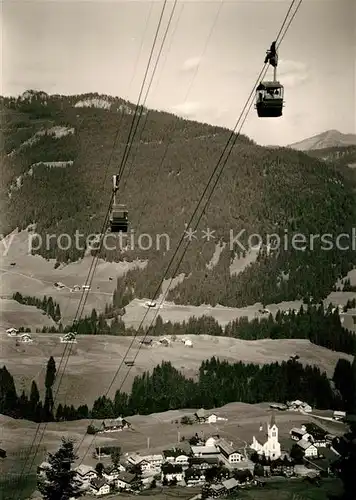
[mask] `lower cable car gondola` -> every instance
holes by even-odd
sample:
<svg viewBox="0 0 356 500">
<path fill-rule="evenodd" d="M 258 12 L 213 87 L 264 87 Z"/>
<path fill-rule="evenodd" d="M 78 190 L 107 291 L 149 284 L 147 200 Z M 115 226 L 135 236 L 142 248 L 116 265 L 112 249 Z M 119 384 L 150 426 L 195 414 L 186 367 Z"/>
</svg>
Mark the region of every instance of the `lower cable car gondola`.
<svg viewBox="0 0 356 500">
<path fill-rule="evenodd" d="M 115 174 L 113 177 L 113 184 L 114 200 L 111 213 L 110 220 L 110 232 L 115 233 L 128 233 L 128 211 L 126 205 L 116 203 L 116 193 L 118 189 L 117 177 Z"/>
<path fill-rule="evenodd" d="M 269 50 L 268 50 L 264 63 L 268 62 L 274 69 L 274 76 L 273 81 L 263 81 L 256 87 L 256 102 L 255 107 L 257 111 L 258 117 L 278 117 L 282 116 L 284 103 L 284 87 L 277 79 L 277 73 L 278 57 L 276 49 L 276 42 L 273 42 Z"/>
<path fill-rule="evenodd" d="M 113 233 L 117 233 L 121 232 L 126 233 L 128 232 L 128 213 L 127 209 L 125 205 L 114 205 L 112 211 L 110 219 L 110 231 Z"/>
</svg>

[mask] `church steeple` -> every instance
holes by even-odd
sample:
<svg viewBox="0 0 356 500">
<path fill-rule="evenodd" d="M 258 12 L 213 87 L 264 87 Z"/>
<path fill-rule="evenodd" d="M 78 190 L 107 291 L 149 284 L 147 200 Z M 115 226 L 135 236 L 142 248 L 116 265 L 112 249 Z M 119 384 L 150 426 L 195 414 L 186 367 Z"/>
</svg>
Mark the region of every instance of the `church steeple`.
<svg viewBox="0 0 356 500">
<path fill-rule="evenodd" d="M 270 427 L 274 427 L 272 426 L 276 425 L 275 417 L 275 413 L 273 410 L 272 412 L 270 426 Z"/>
</svg>

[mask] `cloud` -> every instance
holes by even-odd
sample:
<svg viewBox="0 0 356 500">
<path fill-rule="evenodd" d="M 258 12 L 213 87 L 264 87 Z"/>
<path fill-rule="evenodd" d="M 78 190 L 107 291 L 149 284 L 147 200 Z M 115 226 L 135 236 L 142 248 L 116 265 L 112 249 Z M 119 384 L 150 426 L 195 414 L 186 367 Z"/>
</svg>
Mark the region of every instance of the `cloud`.
<svg viewBox="0 0 356 500">
<path fill-rule="evenodd" d="M 309 71 L 307 66 L 303 63 L 297 61 L 280 59 L 278 63 L 278 67 L 277 71 L 278 79 L 285 87 L 293 87 L 298 86 L 303 84 L 309 80 Z"/>
<path fill-rule="evenodd" d="M 181 71 L 186 72 L 192 71 L 193 70 L 197 68 L 201 62 L 201 58 L 199 57 L 192 57 L 194 58 L 189 58 L 184 62 L 182 68 L 181 66 Z"/>
<path fill-rule="evenodd" d="M 204 107 L 200 102 L 194 101 L 190 101 L 172 106 L 171 109 L 174 113 L 187 117 L 192 117 L 196 115 L 196 114 L 204 109 Z"/>
<path fill-rule="evenodd" d="M 208 123 L 215 123 L 228 115 L 229 110 L 222 106 L 217 105 L 213 106 L 196 101 L 189 101 L 187 102 L 181 103 L 170 107 L 167 111 L 175 114 L 184 118 L 196 120 L 201 121 L 205 121 Z"/>
</svg>

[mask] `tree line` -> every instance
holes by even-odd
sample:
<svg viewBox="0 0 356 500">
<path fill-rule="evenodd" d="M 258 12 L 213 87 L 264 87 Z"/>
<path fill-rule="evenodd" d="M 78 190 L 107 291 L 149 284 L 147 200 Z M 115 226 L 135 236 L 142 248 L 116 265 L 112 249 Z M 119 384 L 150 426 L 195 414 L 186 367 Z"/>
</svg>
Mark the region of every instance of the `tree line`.
<svg viewBox="0 0 356 500">
<path fill-rule="evenodd" d="M 315 305 L 301 306 L 299 311 L 290 310 L 286 311 L 278 310 L 275 317 L 270 313 L 267 317 L 257 318 L 250 320 L 246 317 L 242 317 L 229 322 L 224 328 L 211 316 L 192 317 L 181 323 L 169 322 L 163 322 L 162 317 L 158 315 L 155 324 L 148 329 L 141 328 L 138 333 L 133 327 L 126 327 L 120 316 L 116 315 L 109 324 L 107 318 L 111 309 L 107 308 L 105 313 L 99 314 L 93 309 L 91 315 L 80 319 L 64 328 L 61 324 L 57 327 L 43 327 L 41 331 L 45 333 L 59 333 L 76 332 L 77 334 L 112 335 L 132 336 L 149 334 L 150 336 L 193 335 L 204 334 L 214 336 L 223 336 L 247 340 L 255 340 L 268 338 L 275 339 L 306 339 L 315 344 L 336 351 L 354 355 L 356 351 L 356 335 L 342 326 L 338 309 L 330 305 L 325 309 L 323 304 Z"/>
<path fill-rule="evenodd" d="M 183 408 L 208 408 L 219 407 L 231 402 L 238 401 L 252 404 L 267 401 L 282 403 L 299 398 L 317 409 L 347 409 L 351 407 L 356 397 L 356 384 L 349 381 L 356 380 L 356 364 L 341 359 L 336 366 L 333 379 L 337 390 L 332 389 L 326 373 L 315 366 L 304 366 L 295 360 L 271 363 L 261 366 L 257 364 L 239 362 L 231 364 L 214 357 L 203 362 L 200 367 L 197 381 L 186 377 L 169 362 L 163 362 L 154 368 L 152 373 L 146 372 L 134 379 L 130 394 L 117 391 L 113 399 L 102 396 L 96 399 L 91 410 L 85 405 L 78 407 L 59 405 L 54 409 L 52 389 L 56 378 L 56 366 L 53 357 L 48 360 L 45 384 L 45 396 L 42 404 L 36 382 L 32 383 L 29 397 L 24 391 L 18 397 L 13 378 L 4 366 L 1 371 L 0 388 L 0 413 L 17 418 L 24 418 L 35 421 L 61 421 L 92 418 L 101 419 L 131 416 L 137 414 L 147 414 Z"/>
<path fill-rule="evenodd" d="M 76 409 L 72 406 L 62 406 L 60 403 L 55 410 L 54 406 L 53 393 L 53 387 L 56 377 L 57 372 L 54 358 L 51 356 L 48 360 L 45 379 L 45 389 L 43 401 L 41 397 L 36 381 L 32 381 L 30 390 L 28 395 L 24 390 L 18 395 L 13 377 L 6 367 L 0 368 L 0 413 L 18 419 L 26 419 L 35 422 L 46 422 L 66 420 L 74 420 L 80 418 L 87 418 L 88 412 L 87 407 L 80 406 Z"/>
<path fill-rule="evenodd" d="M 42 300 L 34 296 L 25 296 L 18 292 L 14 292 L 12 298 L 16 301 L 21 304 L 33 306 L 43 311 L 56 322 L 60 321 L 61 317 L 61 313 L 59 304 L 55 302 L 51 296 L 49 297 L 44 296 Z"/>
</svg>

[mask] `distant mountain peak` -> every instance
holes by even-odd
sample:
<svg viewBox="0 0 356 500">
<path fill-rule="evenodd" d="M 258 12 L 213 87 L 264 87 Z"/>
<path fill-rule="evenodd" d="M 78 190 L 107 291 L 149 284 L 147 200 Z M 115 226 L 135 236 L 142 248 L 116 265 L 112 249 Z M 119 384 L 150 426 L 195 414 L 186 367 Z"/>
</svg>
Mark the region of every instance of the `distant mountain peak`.
<svg viewBox="0 0 356 500">
<path fill-rule="evenodd" d="M 292 144 L 287 147 L 297 150 L 304 151 L 334 147 L 356 145 L 356 134 L 345 134 L 338 131 L 339 130 L 332 129 L 311 137 L 298 142 Z"/>
</svg>

